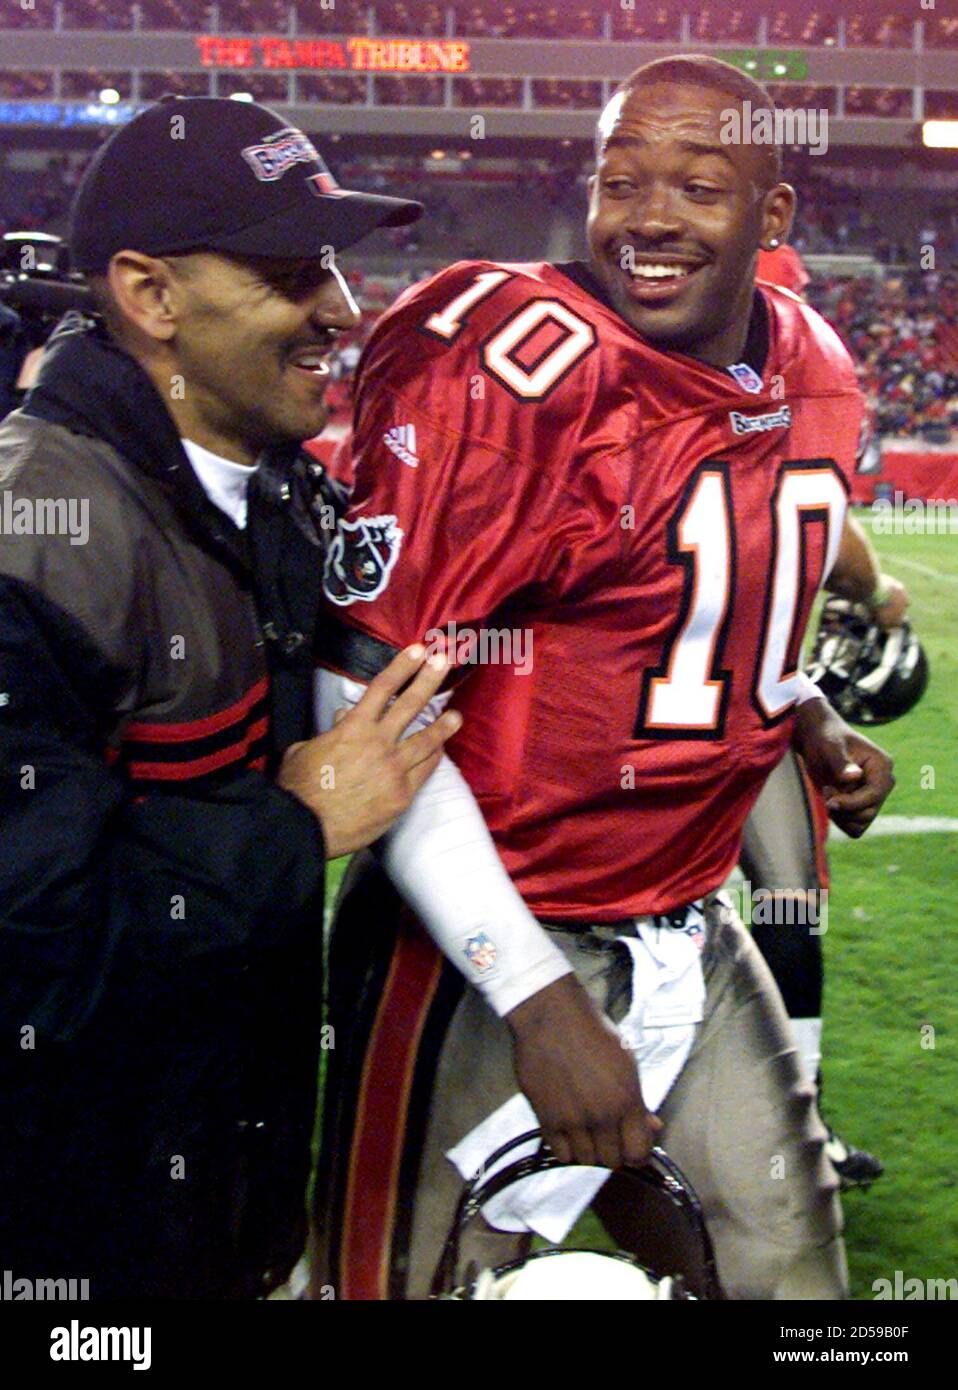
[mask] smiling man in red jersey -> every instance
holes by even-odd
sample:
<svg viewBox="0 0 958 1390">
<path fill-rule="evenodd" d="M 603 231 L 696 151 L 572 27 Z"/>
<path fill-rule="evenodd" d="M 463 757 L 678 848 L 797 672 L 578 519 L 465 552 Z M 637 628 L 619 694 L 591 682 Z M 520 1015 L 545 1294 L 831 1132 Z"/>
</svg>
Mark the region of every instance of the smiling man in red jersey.
<svg viewBox="0 0 958 1390">
<path fill-rule="evenodd" d="M 337 1047 L 329 1074 L 317 1227 L 320 1276 L 344 1298 L 423 1297 L 464 1176 L 535 1118 L 558 1157 L 613 1168 L 662 1142 L 699 1190 L 725 1290 L 732 1298 L 842 1298 L 846 1287 L 839 1210 L 821 1128 L 774 983 L 738 919 L 716 892 L 738 858 L 742 826 L 769 770 L 793 743 L 827 793 L 834 819 L 860 835 L 892 786 L 889 758 L 838 719 L 798 670 L 799 647 L 814 596 L 839 544 L 863 407 L 850 360 L 831 329 L 793 296 L 753 285 L 758 250 L 786 237 L 795 201 L 774 147 L 725 143 L 728 110 L 771 103 L 761 87 L 724 64 L 701 57 L 653 63 L 633 74 L 602 114 L 590 197 L 588 262 L 560 265 L 462 262 L 407 292 L 377 326 L 359 367 L 353 442 L 355 488 L 325 566 L 331 626 L 318 688 L 324 724 L 408 640 L 446 641 L 463 669 L 451 697 L 467 718 L 440 767 L 375 853 L 393 888 L 368 860 L 356 867 L 333 933 L 332 968 Z M 492 1211 L 476 1257 L 504 1260 L 521 1247 L 525 1220 Z M 579 1199 L 562 1194 L 562 1222 L 574 1218 Z M 556 1229 L 535 1209 L 525 1226 Z"/>
</svg>

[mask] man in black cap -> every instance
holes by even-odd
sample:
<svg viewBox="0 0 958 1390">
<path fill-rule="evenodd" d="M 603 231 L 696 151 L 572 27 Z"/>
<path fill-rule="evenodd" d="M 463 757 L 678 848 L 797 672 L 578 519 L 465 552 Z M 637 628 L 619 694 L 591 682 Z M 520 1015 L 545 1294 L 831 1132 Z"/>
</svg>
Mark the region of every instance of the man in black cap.
<svg viewBox="0 0 958 1390">
<path fill-rule="evenodd" d="M 314 739 L 310 698 L 322 524 L 329 512 L 299 446 L 323 427 L 327 357 L 336 332 L 355 323 L 356 309 L 334 263 L 335 254 L 377 226 L 414 220 L 419 204 L 339 190 L 308 139 L 262 106 L 209 99 L 167 99 L 143 112 L 100 150 L 77 193 L 71 234 L 75 264 L 88 276 L 100 319 L 66 319 L 50 342 L 36 387 L 0 428 L 0 796 L 4 849 L 0 872 L 0 1251 L 13 1279 L 87 1279 L 89 1297 L 259 1297 L 284 1280 L 299 1254 L 319 1051 L 336 1040 L 321 1033 L 318 998 L 325 858 L 371 843 L 402 810 L 433 769 L 460 716 L 404 740 L 404 730 L 444 677 L 420 647 L 401 654 L 332 733 Z"/>
</svg>

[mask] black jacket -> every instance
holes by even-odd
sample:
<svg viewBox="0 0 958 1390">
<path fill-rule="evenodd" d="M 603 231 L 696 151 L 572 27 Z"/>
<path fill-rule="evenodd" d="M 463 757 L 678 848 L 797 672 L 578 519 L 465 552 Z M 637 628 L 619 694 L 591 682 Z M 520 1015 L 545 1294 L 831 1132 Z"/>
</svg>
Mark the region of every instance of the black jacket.
<svg viewBox="0 0 958 1390">
<path fill-rule="evenodd" d="M 29 350 L 30 345 L 22 328 L 19 315 L 5 304 L 0 303 L 0 420 L 16 406 L 18 394 L 16 385 L 23 362 Z"/>
<path fill-rule="evenodd" d="M 144 371 L 98 329 L 76 322 L 55 338 L 27 404 L 0 425 L 0 1248 L 14 1276 L 89 1278 L 94 1296 L 249 1297 L 282 1280 L 301 1251 L 320 1034 L 320 972 L 325 849 L 315 817 L 270 779 L 284 748 L 311 733 L 312 648 L 320 594 L 317 538 L 309 522 L 308 462 L 296 449 L 267 460 L 254 478 L 245 534 L 208 501 L 189 464 L 169 413 Z"/>
</svg>

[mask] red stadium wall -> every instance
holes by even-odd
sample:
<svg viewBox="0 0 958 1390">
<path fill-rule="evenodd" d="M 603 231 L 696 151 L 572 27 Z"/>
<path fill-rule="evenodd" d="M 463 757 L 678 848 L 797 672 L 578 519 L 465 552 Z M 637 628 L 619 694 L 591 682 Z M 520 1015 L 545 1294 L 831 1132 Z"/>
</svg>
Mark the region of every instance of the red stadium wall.
<svg viewBox="0 0 958 1390">
<path fill-rule="evenodd" d="M 859 475 L 854 479 L 853 500 L 859 503 L 869 503 L 874 499 L 876 484 L 888 484 L 905 499 L 938 500 L 958 499 L 958 453 L 922 453 L 886 451 L 882 456 L 882 473 L 877 475 Z"/>
</svg>

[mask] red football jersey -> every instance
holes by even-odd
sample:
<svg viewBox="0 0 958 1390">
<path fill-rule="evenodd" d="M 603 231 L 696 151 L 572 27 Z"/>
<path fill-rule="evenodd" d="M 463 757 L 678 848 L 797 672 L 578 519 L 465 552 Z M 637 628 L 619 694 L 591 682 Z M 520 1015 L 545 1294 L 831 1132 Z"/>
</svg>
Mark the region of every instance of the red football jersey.
<svg viewBox="0 0 958 1390">
<path fill-rule="evenodd" d="M 757 280 L 788 289 L 801 296 L 810 281 L 810 277 L 798 252 L 792 247 L 786 244 L 772 251 L 759 250 L 756 274 Z"/>
<path fill-rule="evenodd" d="M 748 366 L 726 371 L 648 345 L 610 308 L 557 267 L 469 262 L 456 265 L 406 293 L 378 324 L 359 365 L 353 443 L 355 490 L 327 559 L 325 585 L 331 616 L 395 647 L 444 635 L 468 673 L 454 697 L 466 720 L 449 750 L 474 790 L 509 873 L 534 913 L 550 919 L 608 920 L 671 909 L 719 886 L 737 861 L 742 826 L 764 780 L 790 741 L 800 643 L 816 590 L 836 554 L 863 407 L 851 361 L 836 335 L 815 312 L 787 293 L 762 288 L 769 344 L 762 378 Z"/>
</svg>

